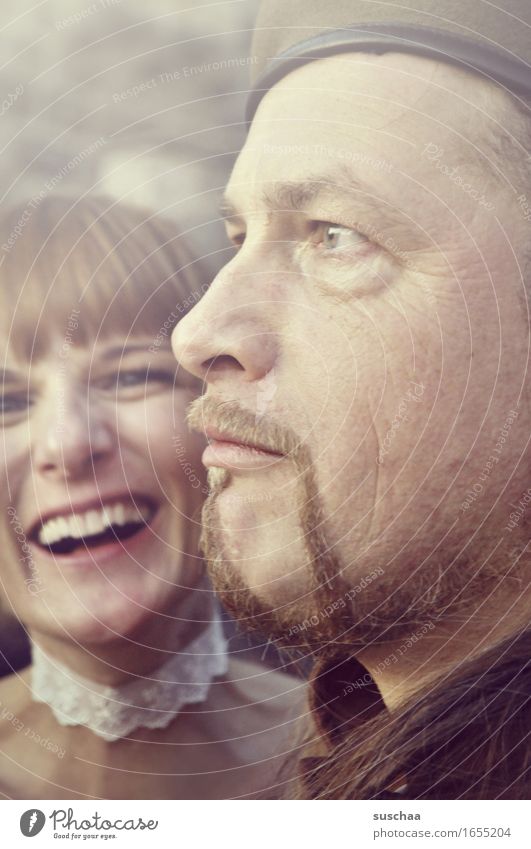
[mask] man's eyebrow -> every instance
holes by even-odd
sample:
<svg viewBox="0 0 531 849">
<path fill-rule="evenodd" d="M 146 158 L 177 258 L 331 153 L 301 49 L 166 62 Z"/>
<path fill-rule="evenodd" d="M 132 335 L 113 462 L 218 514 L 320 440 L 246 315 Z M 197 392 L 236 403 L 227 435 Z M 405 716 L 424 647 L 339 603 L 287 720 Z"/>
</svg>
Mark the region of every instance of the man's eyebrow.
<svg viewBox="0 0 531 849">
<path fill-rule="evenodd" d="M 374 186 L 355 176 L 345 168 L 332 173 L 316 175 L 301 181 L 295 181 L 279 182 L 263 192 L 263 202 L 269 209 L 279 211 L 286 210 L 303 211 L 307 209 L 321 197 L 349 197 L 354 200 L 361 195 L 361 199 L 365 205 L 381 205 L 383 201 L 379 200 L 378 193 Z"/>
<path fill-rule="evenodd" d="M 340 196 L 362 194 L 365 205 L 380 206 L 385 202 L 379 200 L 374 187 L 355 177 L 349 173 L 342 172 L 334 174 L 322 175 L 309 178 L 302 181 L 280 181 L 263 190 L 261 200 L 265 208 L 271 211 L 303 211 L 311 206 L 319 197 L 335 195 Z M 244 213 L 239 212 L 238 208 L 225 196 L 220 205 L 220 213 L 226 219 L 241 217 Z"/>
</svg>

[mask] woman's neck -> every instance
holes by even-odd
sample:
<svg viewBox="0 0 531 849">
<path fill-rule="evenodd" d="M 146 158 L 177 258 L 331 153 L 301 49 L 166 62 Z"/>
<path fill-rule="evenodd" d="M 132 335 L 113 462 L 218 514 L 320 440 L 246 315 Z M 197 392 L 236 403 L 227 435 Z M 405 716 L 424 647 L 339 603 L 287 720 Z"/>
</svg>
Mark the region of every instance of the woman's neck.
<svg viewBox="0 0 531 849">
<path fill-rule="evenodd" d="M 173 604 L 168 611 L 154 614 L 129 634 L 115 636 L 107 642 L 82 644 L 71 639 L 36 631 L 30 632 L 30 638 L 49 658 L 72 670 L 81 677 L 105 686 L 119 686 L 139 677 L 148 675 L 161 667 L 172 655 L 182 650 L 206 628 L 211 620 L 214 608 L 214 598 L 212 593 L 202 589 L 197 591 L 193 590 Z"/>
<path fill-rule="evenodd" d="M 120 654 L 119 665 L 112 667 L 112 680 L 103 680 L 102 670 L 110 667 L 110 652 L 108 646 L 97 655 L 79 647 L 77 655 L 70 653 L 68 658 L 49 653 L 49 647 L 35 642 L 33 646 L 33 663 L 31 669 L 31 691 L 33 701 L 47 704 L 60 726 L 80 726 L 90 729 L 97 736 L 109 742 L 126 738 L 138 728 L 165 729 L 186 705 L 202 703 L 207 697 L 213 680 L 227 672 L 227 647 L 221 623 L 217 615 L 204 621 L 205 610 L 198 621 L 198 610 L 185 612 L 194 626 L 180 631 L 180 640 L 167 638 L 167 630 L 160 636 L 159 645 L 142 644 L 142 653 L 127 651 L 125 660 Z M 80 664 L 71 662 L 80 658 L 91 661 L 90 669 L 80 669 Z"/>
</svg>

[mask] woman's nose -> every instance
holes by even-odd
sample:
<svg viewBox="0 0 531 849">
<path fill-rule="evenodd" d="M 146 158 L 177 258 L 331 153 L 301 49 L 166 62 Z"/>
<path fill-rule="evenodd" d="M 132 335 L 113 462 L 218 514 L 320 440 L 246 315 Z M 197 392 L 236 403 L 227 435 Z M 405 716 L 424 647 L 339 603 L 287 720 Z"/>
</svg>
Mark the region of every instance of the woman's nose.
<svg viewBox="0 0 531 849">
<path fill-rule="evenodd" d="M 112 427 L 112 416 L 109 418 L 98 404 L 90 404 L 88 399 L 82 393 L 71 390 L 67 387 L 59 385 L 57 389 L 33 425 L 36 429 L 32 440 L 34 447 L 33 455 L 34 465 L 37 472 L 50 478 L 65 478 L 72 479 L 81 478 L 94 473 L 95 467 L 102 464 L 111 456 L 115 443 Z"/>
</svg>

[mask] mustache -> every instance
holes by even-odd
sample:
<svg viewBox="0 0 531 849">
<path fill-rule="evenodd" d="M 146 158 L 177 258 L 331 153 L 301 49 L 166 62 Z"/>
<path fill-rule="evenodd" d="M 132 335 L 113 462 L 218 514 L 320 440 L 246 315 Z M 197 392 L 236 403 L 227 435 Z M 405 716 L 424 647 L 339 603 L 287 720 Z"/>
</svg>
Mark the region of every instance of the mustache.
<svg viewBox="0 0 531 849">
<path fill-rule="evenodd" d="M 208 395 L 203 395 L 192 402 L 187 411 L 187 423 L 191 429 L 203 432 L 209 427 L 213 427 L 239 441 L 252 445 L 259 445 L 270 451 L 290 457 L 304 467 L 307 463 L 307 452 L 299 436 L 291 427 L 282 425 L 270 416 L 258 416 L 245 408 L 236 400 L 220 400 Z"/>
</svg>

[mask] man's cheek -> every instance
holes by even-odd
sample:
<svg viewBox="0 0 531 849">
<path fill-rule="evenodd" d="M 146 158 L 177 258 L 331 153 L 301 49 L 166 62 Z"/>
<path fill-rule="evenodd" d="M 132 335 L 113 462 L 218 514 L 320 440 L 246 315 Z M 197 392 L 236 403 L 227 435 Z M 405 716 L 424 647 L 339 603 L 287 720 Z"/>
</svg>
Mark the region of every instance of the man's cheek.
<svg viewBox="0 0 531 849">
<path fill-rule="evenodd" d="M 352 392 L 350 397 L 336 398 L 330 406 L 328 416 L 323 416 L 315 429 L 313 453 L 316 464 L 319 470 L 319 490 L 324 491 L 329 488 L 353 491 L 367 476 L 374 472 L 378 453 L 377 413 L 373 413 L 373 405 L 366 390 L 362 391 L 361 386 L 356 393 L 349 380 L 345 396 Z"/>
<path fill-rule="evenodd" d="M 322 452 L 317 463 L 318 477 L 318 490 L 322 497 L 327 526 L 327 540 L 332 546 L 339 545 L 338 554 L 344 565 L 374 543 L 377 538 L 388 539 L 396 517 L 404 507 L 413 492 L 418 489 L 433 460 L 433 453 L 420 450 L 418 442 L 429 418 L 430 393 L 424 379 L 410 379 L 395 372 L 388 385 L 394 388 L 392 395 L 378 399 L 378 404 L 367 397 L 365 403 L 360 405 L 356 415 L 347 416 L 329 440 L 327 450 Z"/>
<path fill-rule="evenodd" d="M 359 426 L 346 424 L 337 430 L 336 439 L 331 439 L 327 450 L 322 452 L 317 462 L 317 488 L 321 498 L 329 532 L 327 538 L 328 544 L 335 545 L 340 539 L 344 542 L 349 539 L 358 541 L 366 536 L 367 531 L 370 526 L 380 493 L 378 483 L 381 472 L 378 467 L 378 442 L 374 428 L 366 426 L 360 421 Z"/>
<path fill-rule="evenodd" d="M 282 593 L 289 593 L 303 580 L 307 581 L 309 565 L 304 533 L 301 523 L 301 503 L 300 480 L 292 470 L 288 481 L 284 472 L 274 475 L 274 482 L 258 481 L 252 476 L 239 476 L 216 497 L 216 514 L 213 520 L 218 523 L 218 532 L 222 543 L 223 557 L 231 561 L 245 577 L 245 581 L 267 599 L 278 596 L 282 604 Z"/>
</svg>

